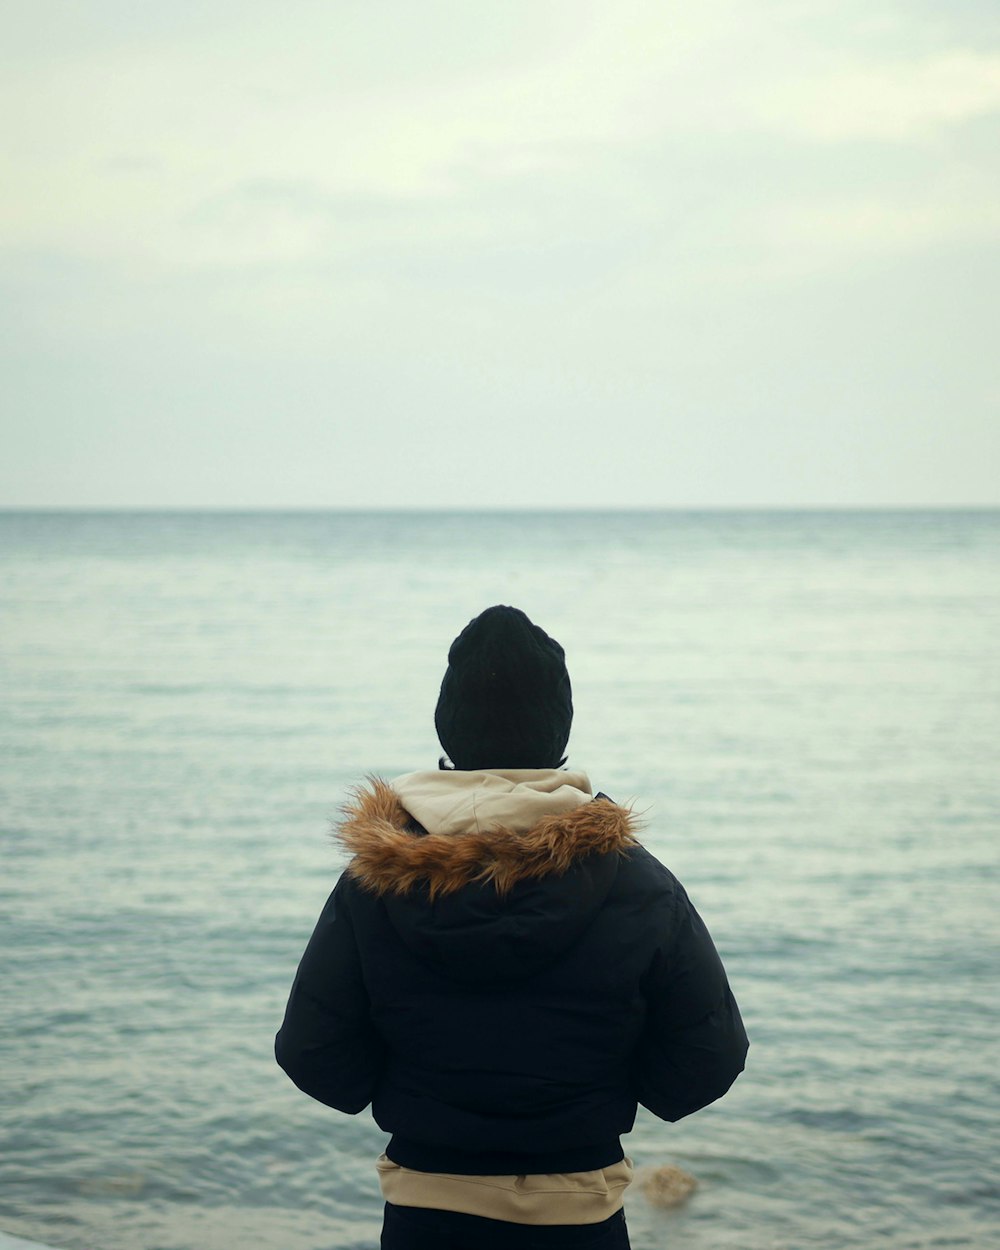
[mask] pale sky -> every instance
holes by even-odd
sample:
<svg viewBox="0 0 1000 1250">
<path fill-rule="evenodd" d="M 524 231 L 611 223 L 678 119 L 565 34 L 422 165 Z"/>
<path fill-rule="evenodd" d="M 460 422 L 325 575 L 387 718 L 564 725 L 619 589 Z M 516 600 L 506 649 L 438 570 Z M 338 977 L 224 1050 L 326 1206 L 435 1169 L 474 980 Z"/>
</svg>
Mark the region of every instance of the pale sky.
<svg viewBox="0 0 1000 1250">
<path fill-rule="evenodd" d="M 1000 505 L 1000 9 L 994 0 L 618 0 L 479 4 L 466 0 L 175 0 L 159 7 L 126 0 L 6 0 L 0 55 L 0 281 L 3 297 L 0 505 L 276 507 Z"/>
</svg>

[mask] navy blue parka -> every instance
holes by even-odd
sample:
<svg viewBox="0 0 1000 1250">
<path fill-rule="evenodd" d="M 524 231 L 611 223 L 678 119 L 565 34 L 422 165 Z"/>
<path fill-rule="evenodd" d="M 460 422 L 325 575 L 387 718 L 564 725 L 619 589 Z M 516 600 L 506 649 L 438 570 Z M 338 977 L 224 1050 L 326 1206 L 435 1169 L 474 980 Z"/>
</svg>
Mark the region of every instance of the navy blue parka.
<svg viewBox="0 0 1000 1250">
<path fill-rule="evenodd" d="M 375 1121 L 392 1136 L 386 1151 L 392 1161 L 417 1170 L 472 1175 L 574 1172 L 609 1166 L 623 1158 L 620 1136 L 632 1128 L 638 1102 L 664 1120 L 678 1120 L 721 1097 L 742 1070 L 749 1043 L 713 940 L 681 885 L 635 838 L 631 813 L 602 796 L 523 835 L 494 830 L 455 837 L 427 834 L 401 806 L 390 787 L 378 781 L 360 796 L 340 834 L 354 857 L 324 907 L 297 971 L 276 1045 L 277 1060 L 300 1089 L 337 1110 L 355 1114 L 371 1104 Z"/>
</svg>

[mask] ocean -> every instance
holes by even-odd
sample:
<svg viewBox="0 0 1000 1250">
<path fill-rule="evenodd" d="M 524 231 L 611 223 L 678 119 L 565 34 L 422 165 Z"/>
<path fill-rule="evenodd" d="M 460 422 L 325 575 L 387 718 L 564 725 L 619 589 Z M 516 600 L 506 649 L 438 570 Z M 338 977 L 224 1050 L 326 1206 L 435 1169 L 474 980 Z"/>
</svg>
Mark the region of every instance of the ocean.
<svg viewBox="0 0 1000 1250">
<path fill-rule="evenodd" d="M 683 881 L 717 941 L 752 1039 L 747 1070 L 723 1101 L 674 1125 L 641 1111 L 626 1148 L 640 1168 L 677 1164 L 699 1181 L 685 1206 L 658 1210 L 634 1187 L 625 1204 L 635 1250 L 919 1250 L 1000 1245 L 1000 1183 L 994 1162 L 1000 1095 L 998 832 L 1000 819 L 1000 512 L 775 512 L 771 513 L 0 513 L 0 969 L 0 1231 L 72 1250 L 354 1250 L 377 1245 L 381 1206 L 373 1163 L 385 1139 L 368 1114 L 345 1118 L 305 1098 L 273 1063 L 272 1044 L 298 958 L 342 863 L 327 834 L 348 789 L 362 778 L 436 766 L 433 708 L 450 640 L 481 608 L 500 601 L 520 606 L 565 645 L 577 709 L 568 762 L 643 816 L 643 840 Z"/>
</svg>

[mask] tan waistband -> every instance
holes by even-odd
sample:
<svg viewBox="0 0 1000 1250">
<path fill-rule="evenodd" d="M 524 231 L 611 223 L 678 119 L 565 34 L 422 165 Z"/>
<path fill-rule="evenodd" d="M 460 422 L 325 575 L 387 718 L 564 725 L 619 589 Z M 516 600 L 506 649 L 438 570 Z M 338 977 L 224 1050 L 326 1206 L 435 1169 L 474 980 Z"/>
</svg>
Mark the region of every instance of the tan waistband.
<svg viewBox="0 0 1000 1250">
<path fill-rule="evenodd" d="M 584 1172 L 536 1175 L 469 1176 L 457 1174 L 426 1173 L 402 1167 L 382 1154 L 376 1162 L 383 1198 L 394 1205 L 446 1210 L 528 1225 L 591 1224 L 608 1219 L 622 1207 L 624 1191 L 633 1180 L 633 1163 L 628 1157 L 607 1168 Z"/>
</svg>

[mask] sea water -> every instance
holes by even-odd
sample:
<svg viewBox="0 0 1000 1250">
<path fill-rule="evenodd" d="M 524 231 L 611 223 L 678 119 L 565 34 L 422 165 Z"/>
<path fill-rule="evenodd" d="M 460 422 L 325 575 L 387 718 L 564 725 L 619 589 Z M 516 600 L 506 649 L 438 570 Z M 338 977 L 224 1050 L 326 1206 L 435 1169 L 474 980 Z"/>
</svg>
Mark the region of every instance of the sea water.
<svg viewBox="0 0 1000 1250">
<path fill-rule="evenodd" d="M 626 1208 L 636 1250 L 977 1247 L 999 1244 L 997 839 L 1000 809 L 1000 513 L 441 514 L 0 514 L 0 968 L 0 1230 L 76 1250 L 322 1250 L 376 1246 L 381 1210 L 373 1162 L 385 1139 L 368 1114 L 346 1118 L 302 1096 L 274 1064 L 271 1046 L 298 957 L 342 863 L 327 834 L 349 787 L 371 772 L 387 776 L 437 764 L 432 713 L 450 639 L 485 605 L 520 605 L 565 645 L 577 704 L 569 763 L 643 816 L 643 840 L 683 880 L 716 939 L 753 1040 L 747 1070 L 720 1104 L 673 1125 L 641 1112 L 626 1147 L 640 1168 L 677 1164 L 700 1182 L 686 1206 L 659 1211 L 634 1187 Z"/>
</svg>

